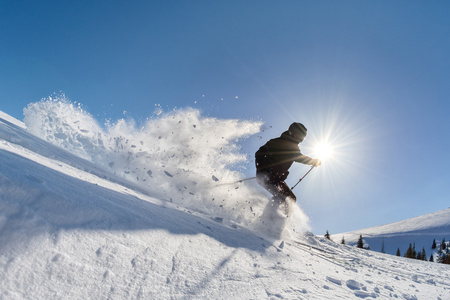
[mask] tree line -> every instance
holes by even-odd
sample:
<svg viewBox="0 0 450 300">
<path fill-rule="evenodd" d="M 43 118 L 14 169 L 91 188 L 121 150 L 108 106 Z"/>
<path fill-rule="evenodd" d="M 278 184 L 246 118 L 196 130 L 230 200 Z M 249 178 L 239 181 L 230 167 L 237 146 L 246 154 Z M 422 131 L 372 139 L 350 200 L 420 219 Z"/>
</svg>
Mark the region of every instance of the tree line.
<svg viewBox="0 0 450 300">
<path fill-rule="evenodd" d="M 446 264 L 450 264 L 450 242 L 446 242 L 444 237 L 440 244 L 437 244 L 434 238 L 431 248 L 436 249 L 437 255 L 436 262 Z M 428 260 L 425 248 L 420 251 L 415 250 L 415 243 L 410 243 L 408 248 L 403 256 L 407 258 L 420 260 L 434 262 L 435 260 L 433 253 L 430 256 Z M 364 242 L 363 237 L 364 236 L 360 235 L 356 245 L 357 248 L 365 249 L 370 250 L 370 246 L 364 247 Z M 327 239 L 331 240 L 329 233 L 327 229 L 325 236 Z M 382 245 L 381 252 L 385 254 L 384 239 Z M 401 256 L 401 252 L 399 248 L 398 248 L 395 256 Z M 346 244 L 344 236 L 342 237 L 341 244 Z"/>
<path fill-rule="evenodd" d="M 438 248 L 435 238 L 433 241 L 431 248 L 436 249 L 437 255 L 437 263 L 450 264 L 450 248 L 448 242 L 447 243 L 444 237 Z M 435 255 L 431 254 L 428 260 L 424 247 L 421 251 L 416 251 L 414 242 L 412 245 L 411 242 L 409 246 L 404 256 L 404 257 L 408 258 L 434 262 L 434 256 Z M 401 256 L 399 247 L 397 250 L 397 256 Z"/>
</svg>

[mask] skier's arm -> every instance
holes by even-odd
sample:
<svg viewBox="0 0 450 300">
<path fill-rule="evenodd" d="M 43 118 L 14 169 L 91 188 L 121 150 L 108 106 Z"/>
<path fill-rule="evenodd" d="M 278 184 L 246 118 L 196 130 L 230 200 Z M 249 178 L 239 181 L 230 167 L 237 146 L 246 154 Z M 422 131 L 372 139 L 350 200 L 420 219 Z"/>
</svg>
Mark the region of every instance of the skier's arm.
<svg viewBox="0 0 450 300">
<path fill-rule="evenodd" d="M 316 167 L 320 165 L 321 165 L 321 161 L 318 159 L 314 159 L 302 154 L 300 154 L 295 161 L 296 162 L 309 165 L 312 165 Z"/>
</svg>

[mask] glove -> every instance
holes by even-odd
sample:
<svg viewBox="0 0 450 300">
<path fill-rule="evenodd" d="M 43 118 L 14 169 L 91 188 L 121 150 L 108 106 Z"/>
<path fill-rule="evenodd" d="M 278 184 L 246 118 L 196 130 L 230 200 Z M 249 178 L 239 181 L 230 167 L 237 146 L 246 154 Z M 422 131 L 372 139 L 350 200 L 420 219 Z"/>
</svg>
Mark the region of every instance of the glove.
<svg viewBox="0 0 450 300">
<path fill-rule="evenodd" d="M 315 167 L 317 167 L 321 165 L 321 160 L 319 159 L 314 159 L 312 160 L 310 165 L 311 165 Z"/>
</svg>

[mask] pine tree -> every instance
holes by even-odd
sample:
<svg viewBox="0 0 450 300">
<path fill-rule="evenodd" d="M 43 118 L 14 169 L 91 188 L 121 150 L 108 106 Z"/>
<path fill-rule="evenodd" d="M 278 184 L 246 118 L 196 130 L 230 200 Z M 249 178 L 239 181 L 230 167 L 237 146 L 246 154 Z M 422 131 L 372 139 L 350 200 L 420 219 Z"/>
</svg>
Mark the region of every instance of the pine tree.
<svg viewBox="0 0 450 300">
<path fill-rule="evenodd" d="M 434 262 L 434 257 L 432 253 L 429 260 L 430 262 Z"/>
<path fill-rule="evenodd" d="M 341 242 L 341 244 L 345 245 L 346 243 L 343 235 Z"/>
<path fill-rule="evenodd" d="M 357 243 L 357 248 L 363 248 L 364 244 L 363 239 L 361 234 L 360 236 Z"/>
<path fill-rule="evenodd" d="M 446 264 L 450 264 L 450 256 L 446 254 L 441 254 L 438 258 L 438 263 Z"/>
<path fill-rule="evenodd" d="M 440 251 L 442 251 L 446 249 L 446 242 L 444 237 L 443 239 L 440 246 Z"/>
<path fill-rule="evenodd" d="M 411 243 L 410 244 L 405 254 L 405 257 L 408 258 L 415 258 L 415 255 L 413 251 L 413 247 Z"/>
<path fill-rule="evenodd" d="M 385 243 L 383 238 L 382 244 L 381 253 L 386 253 L 385 250 Z"/>
<path fill-rule="evenodd" d="M 331 240 L 330 235 L 328 231 L 329 230 L 327 230 L 325 235 L 323 236 L 329 240 Z"/>
<path fill-rule="evenodd" d="M 420 252 L 418 252 L 416 258 L 418 260 L 422 260 L 422 253 Z"/>
<path fill-rule="evenodd" d="M 436 246 L 436 241 L 434 238 L 433 243 L 431 248 L 433 249 L 436 249 L 437 245 Z"/>
<path fill-rule="evenodd" d="M 450 264 L 450 255 L 446 255 L 446 260 L 445 258 L 444 264 Z"/>
<path fill-rule="evenodd" d="M 426 256 L 427 258 L 426 253 L 426 252 L 423 246 L 422 255 L 421 253 L 422 257 L 422 260 L 426 261 Z"/>
<path fill-rule="evenodd" d="M 400 250 L 398 247 L 397 251 L 396 256 L 401 256 Z"/>
</svg>

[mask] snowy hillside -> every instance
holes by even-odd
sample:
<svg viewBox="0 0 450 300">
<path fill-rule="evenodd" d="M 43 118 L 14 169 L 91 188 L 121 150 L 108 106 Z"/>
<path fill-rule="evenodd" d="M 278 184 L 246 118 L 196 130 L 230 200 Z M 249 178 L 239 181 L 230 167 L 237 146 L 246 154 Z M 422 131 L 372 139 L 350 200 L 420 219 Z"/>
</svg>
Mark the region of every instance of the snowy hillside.
<svg viewBox="0 0 450 300">
<path fill-rule="evenodd" d="M 144 125 L 145 129 L 137 130 L 129 124 L 116 124 L 105 131 L 93 122 L 88 115 L 64 102 L 45 102 L 28 108 L 24 124 L 4 114 L 0 113 L 0 299 L 358 299 L 363 298 L 396 299 L 450 299 L 450 268 L 445 265 L 412 260 L 336 244 L 306 232 L 307 224 L 300 222 L 306 218 L 298 207 L 279 240 L 273 236 L 282 231 L 264 217 L 267 199 L 250 185 L 217 185 L 239 179 L 239 174 L 228 167 L 240 161 L 236 140 L 258 131 L 259 124 L 230 120 L 205 119 L 196 111 L 175 112 Z M 206 139 L 207 132 L 212 137 L 203 153 L 198 153 L 197 139 Z M 208 125 L 215 122 L 227 125 L 228 132 L 212 132 Z M 172 133 L 177 136 L 180 147 L 171 139 Z"/>
<path fill-rule="evenodd" d="M 450 236 L 450 208 L 394 223 L 374 227 L 346 233 L 336 234 L 331 236 L 334 241 L 340 242 L 343 236 L 347 244 L 355 245 L 360 235 L 362 235 L 365 243 L 372 250 L 380 252 L 384 245 L 385 253 L 387 253 L 395 255 L 398 248 L 403 256 L 410 244 L 415 244 L 416 251 L 422 251 L 424 248 L 428 254 L 427 258 L 437 250 L 432 249 L 433 240 L 439 243 L 444 239 L 449 242 Z"/>
</svg>

